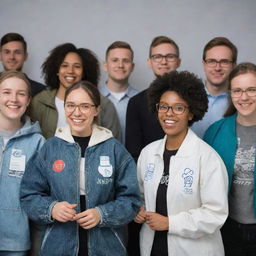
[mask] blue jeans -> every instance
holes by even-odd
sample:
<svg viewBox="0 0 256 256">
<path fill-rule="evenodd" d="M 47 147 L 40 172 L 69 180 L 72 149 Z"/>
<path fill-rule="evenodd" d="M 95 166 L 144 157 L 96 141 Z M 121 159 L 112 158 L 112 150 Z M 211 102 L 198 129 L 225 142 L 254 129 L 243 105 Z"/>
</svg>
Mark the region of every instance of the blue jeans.
<svg viewBox="0 0 256 256">
<path fill-rule="evenodd" d="M 19 251 L 15 252 L 9 251 L 0 251 L 0 256 L 28 256 L 28 251 Z"/>
<path fill-rule="evenodd" d="M 256 254 L 256 224 L 242 224 L 235 221 L 230 218 L 228 218 L 225 223 L 221 230 L 222 237 L 226 256 L 255 256 Z"/>
</svg>

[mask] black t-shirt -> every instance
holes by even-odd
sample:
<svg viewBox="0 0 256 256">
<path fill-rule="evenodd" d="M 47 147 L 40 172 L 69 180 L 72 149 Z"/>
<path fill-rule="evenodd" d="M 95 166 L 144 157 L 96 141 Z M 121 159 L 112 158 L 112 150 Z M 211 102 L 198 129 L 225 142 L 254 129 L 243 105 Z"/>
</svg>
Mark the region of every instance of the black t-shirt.
<svg viewBox="0 0 256 256">
<path fill-rule="evenodd" d="M 169 172 L 170 158 L 177 153 L 178 150 L 169 150 L 165 149 L 163 156 L 164 162 L 164 168 L 161 180 L 160 181 L 157 192 L 156 203 L 156 212 L 164 216 L 168 216 L 167 211 L 167 202 L 166 198 L 169 179 Z M 164 231 L 155 231 L 154 239 L 152 248 L 151 252 L 151 256 L 157 256 L 159 255 L 164 256 L 168 256 L 168 252 L 167 235 L 168 230 Z"/>
<path fill-rule="evenodd" d="M 84 157 L 85 151 L 88 146 L 89 142 L 91 136 L 85 137 L 80 137 L 72 135 L 75 142 L 78 143 L 81 149 L 81 157 Z"/>
<path fill-rule="evenodd" d="M 87 238 L 87 230 L 84 229 L 79 226 L 79 249 L 78 256 L 86 256 L 88 255 Z M 80 137 L 72 135 L 75 142 L 78 143 L 81 149 L 81 157 L 84 157 L 85 151 L 88 146 L 90 138 L 90 136 L 86 137 Z M 86 202 L 84 194 L 83 196 L 80 196 L 80 206 L 81 212 L 86 210 Z"/>
</svg>

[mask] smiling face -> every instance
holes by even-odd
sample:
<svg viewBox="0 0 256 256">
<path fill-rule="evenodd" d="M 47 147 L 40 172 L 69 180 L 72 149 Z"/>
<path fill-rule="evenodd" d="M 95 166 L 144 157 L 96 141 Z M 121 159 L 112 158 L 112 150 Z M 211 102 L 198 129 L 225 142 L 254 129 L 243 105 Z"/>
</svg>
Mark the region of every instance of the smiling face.
<svg viewBox="0 0 256 256">
<path fill-rule="evenodd" d="M 169 109 L 167 112 L 163 113 L 158 112 L 158 118 L 161 126 L 167 136 L 167 145 L 170 140 L 171 142 L 179 147 L 181 144 L 186 135 L 188 128 L 188 120 L 192 120 L 193 116 L 189 111 L 187 102 L 180 97 L 179 94 L 174 91 L 167 91 L 161 96 L 159 104 L 163 104 L 168 106 L 172 106 L 177 105 L 184 106 L 186 107 L 185 111 L 181 114 L 178 115 L 173 113 L 172 109 Z"/>
<path fill-rule="evenodd" d="M 28 85 L 22 79 L 15 77 L 10 77 L 1 82 L 0 87 L 0 123 L 13 124 L 14 129 L 19 127 L 19 126 L 21 122 L 21 118 L 24 114 L 30 102 L 29 92 L 28 89 Z"/>
<path fill-rule="evenodd" d="M 93 101 L 85 90 L 81 88 L 80 88 L 73 90 L 67 97 L 65 103 L 65 111 L 66 119 L 71 129 L 72 135 L 81 137 L 90 136 L 92 132 L 92 125 L 95 118 L 98 115 L 99 111 L 99 107 L 93 106 L 95 105 Z M 68 104 L 72 104 L 76 106 L 73 112 L 68 110 Z M 81 104 L 84 104 L 84 106 L 89 106 L 87 107 L 89 108 L 85 107 L 82 108 Z M 80 107 L 77 106 L 79 105 Z"/>
<path fill-rule="evenodd" d="M 71 52 L 65 56 L 65 57 L 59 69 L 58 75 L 60 83 L 60 88 L 64 89 L 64 90 L 68 88 L 72 85 L 82 80 L 83 72 L 83 68 L 82 61 L 80 57 L 77 53 Z"/>
<path fill-rule="evenodd" d="M 15 70 L 20 71 L 22 68 L 24 63 L 27 58 L 27 54 L 25 51 L 23 43 L 19 41 L 12 41 L 5 44 L 1 47 L 0 56 L 0 58 L 4 67 L 4 68 L 6 71 L 11 70 Z"/>
<path fill-rule="evenodd" d="M 226 46 L 215 46 L 207 51 L 205 56 L 205 60 L 214 60 L 218 61 L 222 60 L 226 60 L 231 61 L 229 65 L 224 67 L 219 64 L 221 63 L 217 63 L 216 66 L 212 67 L 208 65 L 207 65 L 205 61 L 203 61 L 204 70 L 206 77 L 206 82 L 208 87 L 222 87 L 227 85 L 228 78 L 230 73 L 234 67 L 235 64 L 231 62 L 233 61 L 232 52 L 230 48 Z"/>
<path fill-rule="evenodd" d="M 151 48 L 151 56 L 148 60 L 147 62 L 149 67 L 151 68 L 156 76 L 161 76 L 166 73 L 176 70 L 180 65 L 181 60 L 177 57 L 174 61 L 170 62 L 167 61 L 166 58 L 164 58 L 159 62 L 154 61 L 152 57 L 152 56 L 157 55 L 161 55 L 165 56 L 169 54 L 176 55 L 177 55 L 177 51 L 175 47 L 171 44 L 167 43 L 163 43 Z"/>
<path fill-rule="evenodd" d="M 108 81 L 111 82 L 116 82 L 127 83 L 129 77 L 132 71 L 133 71 L 134 65 L 132 58 L 132 53 L 129 49 L 121 48 L 114 48 L 116 49 L 111 49 L 108 54 L 106 61 L 103 66 L 105 71 L 108 72 Z"/>
<path fill-rule="evenodd" d="M 237 116 L 237 120 L 240 124 L 245 125 L 255 125 L 256 123 L 256 96 L 250 97 L 248 96 L 246 92 L 243 92 L 241 96 L 239 97 L 232 97 L 232 101 L 238 113 Z M 231 80 L 231 90 L 238 89 L 242 89 L 240 90 L 244 91 L 249 88 L 256 88 L 256 74 L 254 73 L 244 73 L 246 74 L 242 74 L 235 77 Z"/>
</svg>

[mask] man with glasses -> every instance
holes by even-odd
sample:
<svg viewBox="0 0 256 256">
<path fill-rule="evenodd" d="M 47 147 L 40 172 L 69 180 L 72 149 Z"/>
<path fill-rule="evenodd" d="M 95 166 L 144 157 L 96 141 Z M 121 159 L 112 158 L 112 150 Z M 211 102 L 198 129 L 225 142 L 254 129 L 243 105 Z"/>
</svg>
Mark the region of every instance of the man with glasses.
<svg viewBox="0 0 256 256">
<path fill-rule="evenodd" d="M 157 119 L 155 114 L 149 111 L 147 95 L 148 89 L 146 89 L 130 99 L 128 104 L 126 118 L 126 147 L 136 161 L 138 158 L 141 151 L 145 146 L 154 141 L 164 137 L 164 133 Z M 171 39 L 165 36 L 159 36 L 154 38 L 150 46 L 149 57 L 147 63 L 154 73 L 155 77 L 161 76 L 171 71 L 175 70 L 180 66 L 179 49 L 178 45 Z M 128 253 L 135 256 L 140 255 L 139 246 L 139 225 L 133 222 L 129 226 L 129 230 Z"/>
<path fill-rule="evenodd" d="M 197 122 L 193 124 L 191 128 L 198 136 L 202 138 L 205 132 L 210 125 L 216 121 L 222 118 L 225 111 L 226 111 L 228 104 L 228 80 L 230 72 L 232 71 L 236 64 L 238 52 L 236 46 L 228 39 L 224 37 L 215 37 L 207 43 L 204 48 L 203 55 L 203 61 L 202 61 L 206 78 L 205 87 L 208 97 L 209 102 L 208 105 L 208 111 L 202 120 Z"/>
<path fill-rule="evenodd" d="M 139 155 L 142 149 L 143 148 L 150 143 L 163 137 L 164 133 L 155 115 L 149 111 L 148 106 L 147 94 L 148 88 L 131 98 L 128 104 L 127 110 L 126 121 L 126 146 L 128 150 L 137 162 L 137 160 Z M 155 76 L 161 76 L 171 71 L 176 70 L 180 66 L 179 49 L 178 45 L 171 39 L 165 36 L 159 36 L 154 38 L 150 46 L 149 55 L 147 62 L 149 68 L 151 68 Z"/>
</svg>

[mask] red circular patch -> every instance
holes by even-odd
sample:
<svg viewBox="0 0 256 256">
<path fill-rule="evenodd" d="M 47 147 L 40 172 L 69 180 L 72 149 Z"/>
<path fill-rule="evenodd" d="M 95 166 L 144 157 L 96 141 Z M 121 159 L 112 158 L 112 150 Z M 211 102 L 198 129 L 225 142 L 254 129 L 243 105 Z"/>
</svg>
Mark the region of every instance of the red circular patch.
<svg viewBox="0 0 256 256">
<path fill-rule="evenodd" d="M 65 167 L 65 162 L 62 160 L 56 160 L 53 164 L 52 169 L 56 172 L 61 172 Z"/>
</svg>

